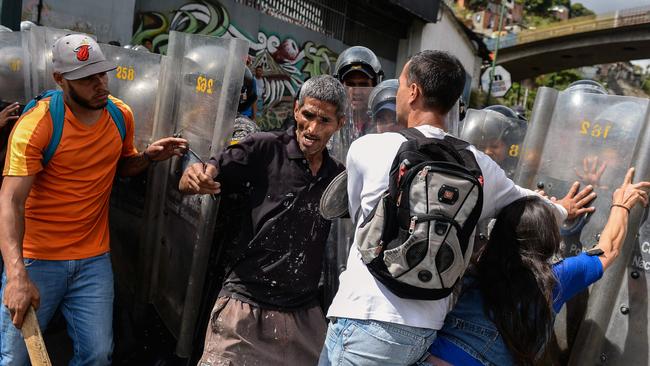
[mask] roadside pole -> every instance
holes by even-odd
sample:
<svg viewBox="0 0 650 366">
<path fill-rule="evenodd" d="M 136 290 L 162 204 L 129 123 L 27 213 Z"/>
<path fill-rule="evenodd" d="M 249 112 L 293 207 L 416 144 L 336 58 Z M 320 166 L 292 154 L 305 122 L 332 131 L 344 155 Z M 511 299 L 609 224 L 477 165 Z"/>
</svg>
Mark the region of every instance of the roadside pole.
<svg viewBox="0 0 650 366">
<path fill-rule="evenodd" d="M 503 17 L 505 6 L 504 0 L 501 0 L 500 4 L 499 19 L 499 24 L 498 28 L 497 39 L 490 73 L 490 77 L 487 95 L 486 102 L 486 106 L 488 106 L 490 102 L 491 91 L 492 89 L 492 84 L 494 76 L 494 70 L 495 70 L 498 53 L 503 22 Z"/>
</svg>

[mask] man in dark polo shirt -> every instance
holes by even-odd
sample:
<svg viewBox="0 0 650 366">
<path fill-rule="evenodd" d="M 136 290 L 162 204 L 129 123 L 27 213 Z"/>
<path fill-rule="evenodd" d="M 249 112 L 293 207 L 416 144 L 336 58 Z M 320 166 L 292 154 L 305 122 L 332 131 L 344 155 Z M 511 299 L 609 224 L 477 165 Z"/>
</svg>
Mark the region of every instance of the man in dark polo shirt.
<svg viewBox="0 0 650 366">
<path fill-rule="evenodd" d="M 318 210 L 320 197 L 331 180 L 345 168 L 329 156 L 326 146 L 330 138 L 343 125 L 346 96 L 345 88 L 333 77 L 325 75 L 310 79 L 303 84 L 294 111 L 296 126 L 282 132 L 268 132 L 254 133 L 210 160 L 205 168 L 200 163 L 187 167 L 178 188 L 188 194 L 241 193 L 246 199 L 246 208 L 251 213 L 244 215 L 237 238 L 229 243 L 226 274 L 222 289 L 212 311 L 206 337 L 204 352 L 199 365 L 221 365 L 230 362 L 234 365 L 316 365 L 324 339 L 326 322 L 318 303 L 318 284 L 321 274 L 325 244 L 331 223 L 323 219 Z"/>
</svg>

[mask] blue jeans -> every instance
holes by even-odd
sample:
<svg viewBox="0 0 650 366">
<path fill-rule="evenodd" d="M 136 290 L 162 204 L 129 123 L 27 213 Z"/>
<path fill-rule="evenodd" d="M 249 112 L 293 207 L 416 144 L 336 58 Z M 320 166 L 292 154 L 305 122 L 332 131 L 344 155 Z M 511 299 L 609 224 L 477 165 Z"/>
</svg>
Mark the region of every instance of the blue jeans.
<svg viewBox="0 0 650 366">
<path fill-rule="evenodd" d="M 73 342 L 74 354 L 69 366 L 94 365 L 110 365 L 113 346 L 112 322 L 114 290 L 110 254 L 106 253 L 100 256 L 77 260 L 46 260 L 24 259 L 25 267 L 30 278 L 40 292 L 40 305 L 37 314 L 40 327 L 44 331 L 56 310 L 60 308 L 67 324 L 68 334 Z M 0 366 L 21 366 L 29 364 L 25 343 L 20 332 L 12 323 L 9 311 L 1 305 L 0 316 Z M 6 275 L 3 271 L 2 280 L 2 297 L 6 284 Z"/>
<path fill-rule="evenodd" d="M 338 365 L 362 366 L 377 365 L 411 365 L 420 360 L 436 337 L 436 330 L 421 328 L 371 320 L 362 320 L 339 318 L 331 321 L 329 325 L 324 347 L 319 360 L 319 366 Z"/>
</svg>

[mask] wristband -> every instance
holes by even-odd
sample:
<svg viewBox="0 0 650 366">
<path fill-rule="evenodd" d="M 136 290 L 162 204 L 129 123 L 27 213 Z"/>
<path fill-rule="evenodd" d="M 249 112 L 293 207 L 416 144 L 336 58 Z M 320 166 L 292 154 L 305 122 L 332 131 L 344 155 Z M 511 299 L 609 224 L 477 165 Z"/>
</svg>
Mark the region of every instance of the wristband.
<svg viewBox="0 0 650 366">
<path fill-rule="evenodd" d="M 620 207 L 625 209 L 628 213 L 629 216 L 630 213 L 630 209 L 627 207 L 623 205 L 619 204 L 612 204 L 610 207 L 610 211 L 611 209 L 611 208 L 616 207 Z"/>
<path fill-rule="evenodd" d="M 600 256 L 604 254 L 604 251 L 601 249 L 597 247 L 594 247 L 586 251 L 586 254 L 589 256 Z"/>
</svg>

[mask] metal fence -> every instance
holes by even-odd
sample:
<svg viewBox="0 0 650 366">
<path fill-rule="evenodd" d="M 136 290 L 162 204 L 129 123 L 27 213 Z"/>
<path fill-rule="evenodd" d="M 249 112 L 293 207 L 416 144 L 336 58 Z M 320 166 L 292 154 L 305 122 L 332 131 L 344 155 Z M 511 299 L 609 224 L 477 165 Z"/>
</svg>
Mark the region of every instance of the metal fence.
<svg viewBox="0 0 650 366">
<path fill-rule="evenodd" d="M 358 3 L 355 9 L 353 2 L 342 0 L 235 0 L 240 4 L 253 8 L 263 13 L 289 23 L 298 25 L 303 27 L 326 35 L 339 40 L 347 44 L 360 44 L 371 48 L 379 56 L 392 59 L 398 50 L 398 45 L 401 33 L 395 31 L 395 27 L 382 26 L 377 24 L 376 19 L 358 17 Z M 389 19 L 383 22 L 394 24 L 393 20 Z"/>
<path fill-rule="evenodd" d="M 325 34 L 334 38 L 342 40 L 345 34 L 345 24 L 347 3 L 343 0 L 237 0 L 238 3 L 254 8 L 263 13 L 274 17 L 289 23 L 295 24 L 314 31 Z"/>
<path fill-rule="evenodd" d="M 524 31 L 518 34 L 516 44 L 528 43 L 556 37 L 579 33 L 616 28 L 634 25 L 650 23 L 650 6 L 633 8 L 596 16 L 589 16 L 576 18 L 546 27 L 540 29 Z"/>
</svg>

